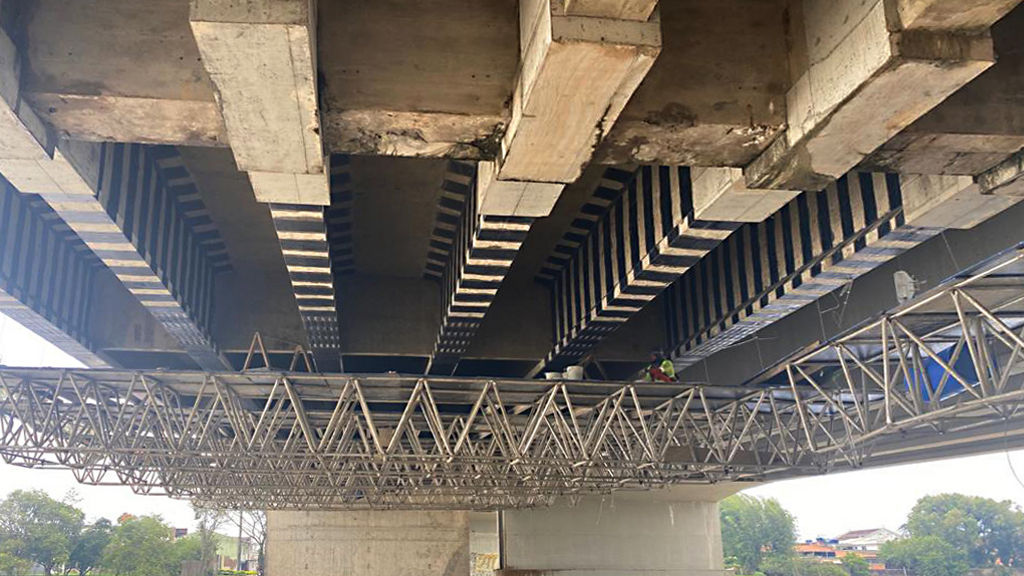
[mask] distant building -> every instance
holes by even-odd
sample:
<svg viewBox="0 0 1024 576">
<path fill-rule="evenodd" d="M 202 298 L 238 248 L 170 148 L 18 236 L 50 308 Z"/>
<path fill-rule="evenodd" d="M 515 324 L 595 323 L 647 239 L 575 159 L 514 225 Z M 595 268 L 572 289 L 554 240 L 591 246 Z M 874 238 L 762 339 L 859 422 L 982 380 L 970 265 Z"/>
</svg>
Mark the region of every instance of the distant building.
<svg viewBox="0 0 1024 576">
<path fill-rule="evenodd" d="M 238 565 L 238 538 L 217 533 L 214 535 L 217 545 L 217 564 L 219 570 L 255 570 L 258 557 L 258 548 L 250 538 L 242 537 L 242 551 L 241 566 Z"/>
<path fill-rule="evenodd" d="M 884 543 L 901 538 L 899 534 L 885 528 L 875 528 L 871 529 L 850 531 L 835 538 L 838 542 L 837 548 L 840 550 L 857 551 L 870 551 L 877 552 Z"/>
<path fill-rule="evenodd" d="M 795 551 L 799 556 L 816 560 L 825 563 L 840 564 L 844 557 L 851 555 L 859 556 L 867 560 L 872 571 L 881 572 L 885 570 L 884 564 L 878 560 L 878 551 L 883 543 L 900 538 L 900 534 L 884 528 L 869 529 L 850 531 L 832 539 L 821 538 L 800 543 L 795 546 Z"/>
</svg>

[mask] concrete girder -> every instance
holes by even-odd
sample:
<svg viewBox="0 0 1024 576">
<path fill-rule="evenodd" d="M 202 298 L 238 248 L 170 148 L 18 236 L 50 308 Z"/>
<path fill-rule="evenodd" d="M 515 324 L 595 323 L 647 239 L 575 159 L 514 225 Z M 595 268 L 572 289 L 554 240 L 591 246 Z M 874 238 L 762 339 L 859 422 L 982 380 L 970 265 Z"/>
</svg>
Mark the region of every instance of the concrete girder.
<svg viewBox="0 0 1024 576">
<path fill-rule="evenodd" d="M 224 367 L 210 338 L 215 273 L 230 269 L 227 252 L 188 172 L 174 148 L 129 144 L 98 144 L 59 139 L 24 102 L 23 85 L 31 85 L 32 76 L 20 67 L 21 58 L 12 40 L 0 32 L 0 127 L 5 145 L 0 151 L 0 172 L 20 192 L 40 195 L 51 207 L 182 346 L 201 368 L 219 369 Z"/>
<path fill-rule="evenodd" d="M 984 196 L 970 177 L 916 175 L 901 177 L 891 174 L 851 172 L 819 192 L 804 193 L 763 223 L 746 225 L 673 284 L 667 295 L 668 312 L 666 319 L 670 345 L 676 365 L 687 366 L 750 337 L 759 330 L 834 291 L 947 229 L 969 229 L 1013 205 L 1022 198 Z"/>
<path fill-rule="evenodd" d="M 986 30 L 916 28 L 901 22 L 895 14 L 896 0 L 879 0 L 868 3 L 840 0 L 828 3 L 809 1 L 795 3 L 803 12 L 793 19 L 805 40 L 794 44 L 791 61 L 796 63 L 793 83 L 786 96 L 787 128 L 762 154 L 744 169 L 748 182 L 753 188 L 819 189 L 859 164 L 866 156 L 995 63 L 992 42 Z M 989 25 L 1005 12 L 994 9 Z M 923 6 L 945 2 L 933 0 L 919 2 Z"/>
<path fill-rule="evenodd" d="M 104 265 L 46 203 L 38 196 L 20 193 L 5 181 L 0 190 L 0 312 L 21 324 L 90 368 L 109 367 L 108 361 L 96 353 L 88 328 L 93 294 L 93 277 Z"/>
<path fill-rule="evenodd" d="M 563 239 L 562 246 L 569 245 L 570 257 L 559 262 L 548 261 L 543 272 L 551 281 L 555 337 L 555 345 L 546 358 L 547 365 L 557 369 L 582 359 L 605 337 L 619 328 L 741 225 L 736 222 L 720 222 L 699 220 L 694 217 L 694 202 L 689 169 L 685 167 L 645 166 L 638 170 L 614 199 L 597 201 L 607 207 L 584 207 L 584 211 L 602 214 L 596 220 L 578 219 L 578 227 L 588 231 L 577 238 Z"/>
<path fill-rule="evenodd" d="M 470 346 L 529 232 L 534 218 L 518 216 L 495 216 L 482 213 L 478 182 L 471 167 L 465 163 L 449 162 L 442 190 L 425 276 L 439 280 L 441 295 L 441 322 L 428 369 L 429 374 L 452 374 L 462 356 Z"/>
<path fill-rule="evenodd" d="M 316 38 L 316 3 L 310 0 L 264 1 L 234 3 L 217 0 L 191 0 L 190 23 L 205 66 L 215 86 L 232 148 L 239 168 L 249 172 L 256 198 L 263 202 L 315 205 L 329 205 L 330 199 L 320 128 L 317 87 Z"/>
</svg>

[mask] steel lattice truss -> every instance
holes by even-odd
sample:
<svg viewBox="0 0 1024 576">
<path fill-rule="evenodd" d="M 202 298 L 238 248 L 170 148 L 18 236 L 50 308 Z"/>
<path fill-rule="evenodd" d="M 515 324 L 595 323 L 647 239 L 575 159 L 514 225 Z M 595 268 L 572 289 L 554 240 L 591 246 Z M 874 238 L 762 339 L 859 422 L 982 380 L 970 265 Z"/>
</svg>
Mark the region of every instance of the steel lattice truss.
<svg viewBox="0 0 1024 576">
<path fill-rule="evenodd" d="M 686 483 L 759 480 L 1024 445 L 1021 404 L 1024 399 L 1024 252 L 1015 249 L 959 276 L 908 305 L 780 365 L 747 387 L 627 383 L 330 375 L 257 371 L 224 374 L 3 368 L 0 372 L 0 453 L 8 462 L 25 466 L 70 468 L 81 482 L 126 484 L 143 493 L 164 493 L 220 507 L 339 509 L 378 508 L 441 508 L 490 509 L 545 505 L 554 497 Z"/>
</svg>

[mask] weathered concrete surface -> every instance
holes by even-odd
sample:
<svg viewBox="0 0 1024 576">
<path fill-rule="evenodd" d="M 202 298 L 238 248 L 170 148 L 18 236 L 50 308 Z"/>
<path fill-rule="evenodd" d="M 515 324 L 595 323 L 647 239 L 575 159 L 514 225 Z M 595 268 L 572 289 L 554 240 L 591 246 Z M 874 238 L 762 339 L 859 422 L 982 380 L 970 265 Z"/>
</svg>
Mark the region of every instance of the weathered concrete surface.
<svg viewBox="0 0 1024 576">
<path fill-rule="evenodd" d="M 766 147 L 785 124 L 785 94 L 788 83 L 784 20 L 785 0 L 727 0 L 711 3 L 698 0 L 678 0 L 659 4 L 662 32 L 662 52 L 596 152 L 595 161 L 611 164 L 638 162 L 708 166 L 744 166 Z"/>
<path fill-rule="evenodd" d="M 61 0 L 36 0 L 20 3 L 15 41 L 24 52 L 25 64 L 23 92 L 39 114 L 60 132 L 75 139 L 129 142 L 210 145 L 226 145 L 226 137 L 211 85 L 188 26 L 189 3 L 181 0 L 156 0 L 139 3 L 132 0 L 89 0 L 68 3 Z"/>
<path fill-rule="evenodd" d="M 466 159 L 494 158 L 508 115 L 507 103 L 513 87 L 518 57 L 517 1 L 438 0 L 409 9 L 408 3 L 398 0 L 371 2 L 348 0 L 319 3 L 320 30 L 331 30 L 318 40 L 325 139 L 329 148 L 336 153 L 447 156 Z"/>
<path fill-rule="evenodd" d="M 959 0 L 899 0 L 897 4 L 898 16 L 904 28 L 939 30 L 959 30 L 972 31 L 983 30 L 1002 17 L 1018 4 L 1021 0 L 985 0 L 966 2 Z"/>
<path fill-rule="evenodd" d="M 966 229 L 971 228 L 985 221 L 1020 201 L 1024 196 L 1018 196 L 1002 194 L 982 193 L 982 189 L 972 178 L 965 176 L 941 175 L 915 175 L 906 177 L 901 180 L 904 211 L 907 224 L 916 226 L 945 229 Z"/>
<path fill-rule="evenodd" d="M 699 220 L 712 221 L 759 222 L 766 219 L 799 194 L 801 191 L 785 190 L 760 190 L 747 187 L 742 170 L 737 168 L 691 168 L 691 175 L 695 218 Z"/>
<path fill-rule="evenodd" d="M 564 10 L 567 15 L 642 21 L 648 20 L 657 5 L 657 0 L 564 0 Z"/>
<path fill-rule="evenodd" d="M 234 155 L 239 168 L 249 172 L 256 197 L 263 202 L 326 205 L 330 202 L 318 108 L 316 47 L 316 3 L 311 0 L 254 0 L 238 4 L 229 0 L 191 0 L 190 23 L 206 68 L 215 86 Z"/>
<path fill-rule="evenodd" d="M 724 574 L 718 501 L 741 489 L 736 485 L 717 485 L 708 487 L 679 487 L 665 490 L 584 497 L 578 505 L 557 504 L 549 508 L 530 510 L 508 510 L 502 512 L 503 574 L 515 574 L 526 571 L 574 576 L 602 576 L 611 575 L 638 576 L 655 573 L 670 576 Z"/>
<path fill-rule="evenodd" d="M 1024 108 L 1020 104 L 1020 96 L 1024 91 L 1024 55 L 1018 47 L 1024 30 L 1024 8 L 1018 8 L 992 26 L 991 32 L 997 60 L 994 65 L 883 145 L 864 162 L 865 167 L 875 170 L 881 169 L 916 174 L 943 174 L 976 175 L 991 168 L 1024 146 Z"/>
<path fill-rule="evenodd" d="M 850 170 L 886 141 L 993 64 L 994 60 L 991 40 L 986 33 L 967 34 L 962 31 L 900 29 L 891 11 L 893 0 L 866 2 L 843 0 L 820 2 L 807 0 L 802 5 L 806 67 L 799 66 L 803 54 L 791 60 L 791 72 L 796 77 L 786 96 L 787 129 L 764 153 L 744 169 L 749 184 L 756 188 L 816 190 Z M 798 34 L 794 51 L 803 52 Z"/>
<path fill-rule="evenodd" d="M 981 192 L 988 195 L 992 194 L 1017 197 L 1024 196 L 1024 151 L 1013 155 L 986 172 L 979 175 L 976 179 Z"/>
<path fill-rule="evenodd" d="M 469 553 L 470 522 L 468 512 L 445 511 L 295 512 L 291 511 L 269 511 L 267 515 L 267 576 L 466 576 L 469 572 Z"/>
<path fill-rule="evenodd" d="M 569 183 L 575 181 L 591 157 L 595 140 L 599 142 L 608 131 L 660 52 L 661 46 L 660 23 L 656 17 L 649 22 L 595 18 L 582 18 L 560 14 L 551 0 L 522 0 L 520 7 L 520 66 L 516 88 L 513 93 L 510 124 L 503 141 L 503 153 L 499 160 L 498 179 L 505 180 Z"/>
</svg>

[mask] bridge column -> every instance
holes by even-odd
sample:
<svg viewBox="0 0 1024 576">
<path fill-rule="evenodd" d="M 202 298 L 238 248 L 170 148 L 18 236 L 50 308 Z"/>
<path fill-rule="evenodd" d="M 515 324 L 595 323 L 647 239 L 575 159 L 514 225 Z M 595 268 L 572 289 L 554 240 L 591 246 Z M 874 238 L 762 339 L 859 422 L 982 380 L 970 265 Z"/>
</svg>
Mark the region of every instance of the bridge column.
<svg viewBox="0 0 1024 576">
<path fill-rule="evenodd" d="M 470 521 L 468 511 L 329 511 L 319 512 L 273 511 L 267 514 L 267 576 L 466 576 L 469 572 L 469 545 Z"/>
<path fill-rule="evenodd" d="M 531 576 L 556 572 L 561 576 L 637 576 L 656 573 L 663 576 L 707 576 L 724 573 L 718 501 L 737 490 L 733 485 L 719 486 L 679 487 L 660 491 L 584 497 L 578 505 L 560 504 L 543 509 L 503 511 L 501 528 L 503 567 L 498 573 L 503 576 Z"/>
</svg>

